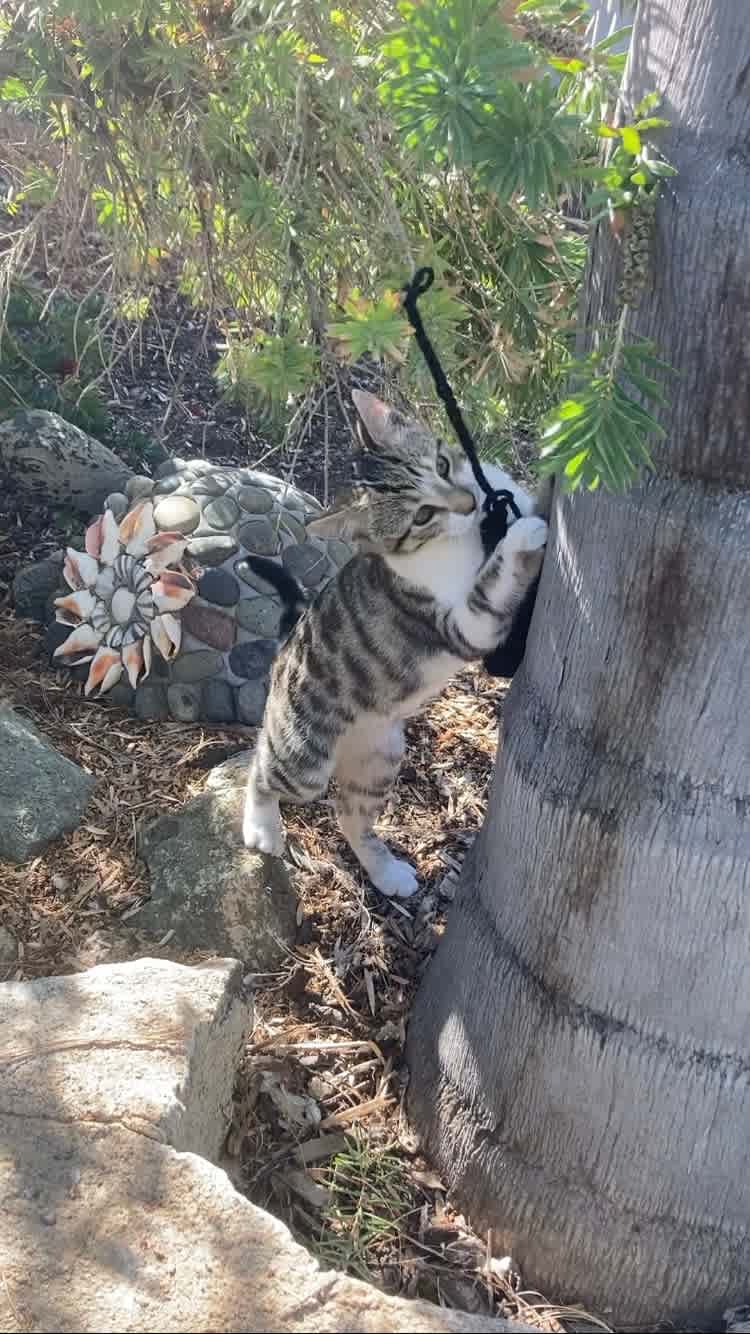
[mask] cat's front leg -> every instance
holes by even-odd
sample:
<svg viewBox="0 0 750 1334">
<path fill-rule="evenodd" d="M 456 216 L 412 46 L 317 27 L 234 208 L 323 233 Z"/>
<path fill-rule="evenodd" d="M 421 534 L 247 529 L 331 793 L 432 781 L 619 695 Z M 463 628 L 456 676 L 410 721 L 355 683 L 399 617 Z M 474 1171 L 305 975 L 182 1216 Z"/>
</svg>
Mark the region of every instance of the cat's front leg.
<svg viewBox="0 0 750 1334">
<path fill-rule="evenodd" d="M 505 641 L 510 632 L 516 612 L 526 593 L 541 569 L 548 530 L 547 523 L 539 516 L 525 516 L 516 521 L 482 568 L 464 605 L 453 610 L 446 625 L 446 632 L 452 642 L 453 651 L 468 659 L 483 656 Z"/>
</svg>

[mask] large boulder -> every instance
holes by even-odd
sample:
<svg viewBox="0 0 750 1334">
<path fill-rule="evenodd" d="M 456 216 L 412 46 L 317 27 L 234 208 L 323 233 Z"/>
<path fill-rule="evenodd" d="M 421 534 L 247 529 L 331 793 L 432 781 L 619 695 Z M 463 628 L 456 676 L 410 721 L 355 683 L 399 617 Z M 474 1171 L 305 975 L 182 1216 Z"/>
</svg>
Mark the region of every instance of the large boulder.
<svg viewBox="0 0 750 1334">
<path fill-rule="evenodd" d="M 99 512 L 109 492 L 121 492 L 133 472 L 111 450 L 56 414 L 42 410 L 21 411 L 0 424 L 0 485 L 49 503 L 72 506 L 87 516 Z"/>
<path fill-rule="evenodd" d="M 0 986 L 0 1258 L 0 1330 L 57 1331 L 267 1331 L 495 1331 L 525 1328 L 512 1322 L 477 1318 L 421 1302 L 389 1297 L 364 1283 L 321 1268 L 281 1223 L 240 1195 L 216 1161 L 228 1126 L 234 1074 L 250 1019 L 238 964 L 224 959 L 194 970 L 164 961 L 144 960 L 99 968 L 78 976 Z"/>
<path fill-rule="evenodd" d="M 133 920 L 139 929 L 159 939 L 171 931 L 170 948 L 188 951 L 207 950 L 239 957 L 250 971 L 263 974 L 277 970 L 295 943 L 297 899 L 287 866 L 280 860 L 246 850 L 241 837 L 242 790 L 238 784 L 209 789 L 177 811 L 161 817 L 143 831 L 139 848 L 149 870 L 151 897 Z"/>
<path fill-rule="evenodd" d="M 0 858 L 20 864 L 35 856 L 57 837 L 76 828 L 81 820 L 96 780 L 52 747 L 33 725 L 9 708 L 0 706 Z"/>
</svg>

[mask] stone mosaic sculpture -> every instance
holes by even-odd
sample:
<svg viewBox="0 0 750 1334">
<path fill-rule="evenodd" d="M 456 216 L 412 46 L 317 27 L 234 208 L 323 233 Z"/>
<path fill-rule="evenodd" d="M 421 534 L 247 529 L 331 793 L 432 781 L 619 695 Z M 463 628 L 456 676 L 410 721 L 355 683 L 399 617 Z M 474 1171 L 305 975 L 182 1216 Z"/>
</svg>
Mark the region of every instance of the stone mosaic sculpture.
<svg viewBox="0 0 750 1334">
<path fill-rule="evenodd" d="M 274 587 L 252 566 L 255 555 L 279 562 L 311 593 L 324 584 L 351 555 L 345 543 L 307 537 L 305 521 L 321 512 L 317 501 L 266 472 L 212 465 L 202 460 L 171 461 L 161 468 L 156 480 L 132 476 L 125 493 L 108 496 L 103 514 L 86 529 L 85 551 L 68 550 L 63 569 L 66 588 L 54 599 L 55 621 L 48 629 L 48 643 L 55 662 L 67 665 L 85 684 L 85 693 L 98 692 L 148 718 L 257 724 L 262 716 L 270 667 L 277 648 L 282 605 Z"/>
</svg>

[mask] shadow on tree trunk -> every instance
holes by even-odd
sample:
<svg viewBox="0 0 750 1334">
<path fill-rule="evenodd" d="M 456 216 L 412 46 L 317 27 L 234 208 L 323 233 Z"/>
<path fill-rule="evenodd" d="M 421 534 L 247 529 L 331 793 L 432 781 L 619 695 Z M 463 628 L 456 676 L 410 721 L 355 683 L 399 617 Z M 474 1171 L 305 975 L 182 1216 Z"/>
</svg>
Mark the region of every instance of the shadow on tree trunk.
<svg viewBox="0 0 750 1334">
<path fill-rule="evenodd" d="M 525 660 L 511 691 L 487 819 L 469 864 L 444 938 L 421 987 L 409 1033 L 410 1113 L 455 1197 L 477 1228 L 493 1227 L 496 1246 L 512 1252 L 529 1282 L 612 1315 L 618 1327 L 695 1314 L 705 1329 L 725 1307 L 747 1299 L 750 1270 L 750 822 L 750 247 L 750 22 L 734 0 L 641 0 L 625 88 L 632 102 L 656 86 L 674 125 L 664 149 L 681 174 L 659 205 L 651 284 L 640 310 L 629 315 L 627 336 L 652 338 L 679 373 L 654 473 L 625 497 L 600 494 L 558 501 Z M 611 241 L 602 235 L 594 249 L 587 291 L 586 328 L 612 318 L 617 275 Z"/>
</svg>

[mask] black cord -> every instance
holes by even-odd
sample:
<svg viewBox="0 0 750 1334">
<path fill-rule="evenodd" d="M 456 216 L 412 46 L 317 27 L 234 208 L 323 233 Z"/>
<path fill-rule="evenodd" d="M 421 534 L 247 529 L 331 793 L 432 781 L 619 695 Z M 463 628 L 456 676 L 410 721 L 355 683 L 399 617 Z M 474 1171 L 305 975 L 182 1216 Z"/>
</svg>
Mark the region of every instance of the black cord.
<svg viewBox="0 0 750 1334">
<path fill-rule="evenodd" d="M 423 266 L 403 288 L 402 303 L 414 331 L 416 340 L 431 374 L 438 394 L 468 459 L 477 482 L 486 497 L 480 530 L 485 556 L 489 556 L 506 534 L 508 526 L 508 507 L 518 519 L 520 512 L 510 491 L 506 489 L 493 490 L 482 470 L 476 448 L 444 371 L 427 335 L 417 307 L 418 298 L 428 292 L 434 281 L 434 270 Z M 527 592 L 516 615 L 508 638 L 484 659 L 485 669 L 493 676 L 512 677 L 523 659 L 528 631 L 539 583 L 538 577 Z"/>
<path fill-rule="evenodd" d="M 509 489 L 494 490 L 484 475 L 473 439 L 466 425 L 449 382 L 425 330 L 417 305 L 418 299 L 430 289 L 434 281 L 434 271 L 429 265 L 419 269 L 403 289 L 402 305 L 414 330 L 416 340 L 432 376 L 437 393 L 444 404 L 448 416 L 467 457 L 476 480 L 485 495 L 484 514 L 480 528 L 485 554 L 489 554 L 506 535 L 508 524 L 508 507 L 518 519 L 521 514 Z"/>
</svg>

